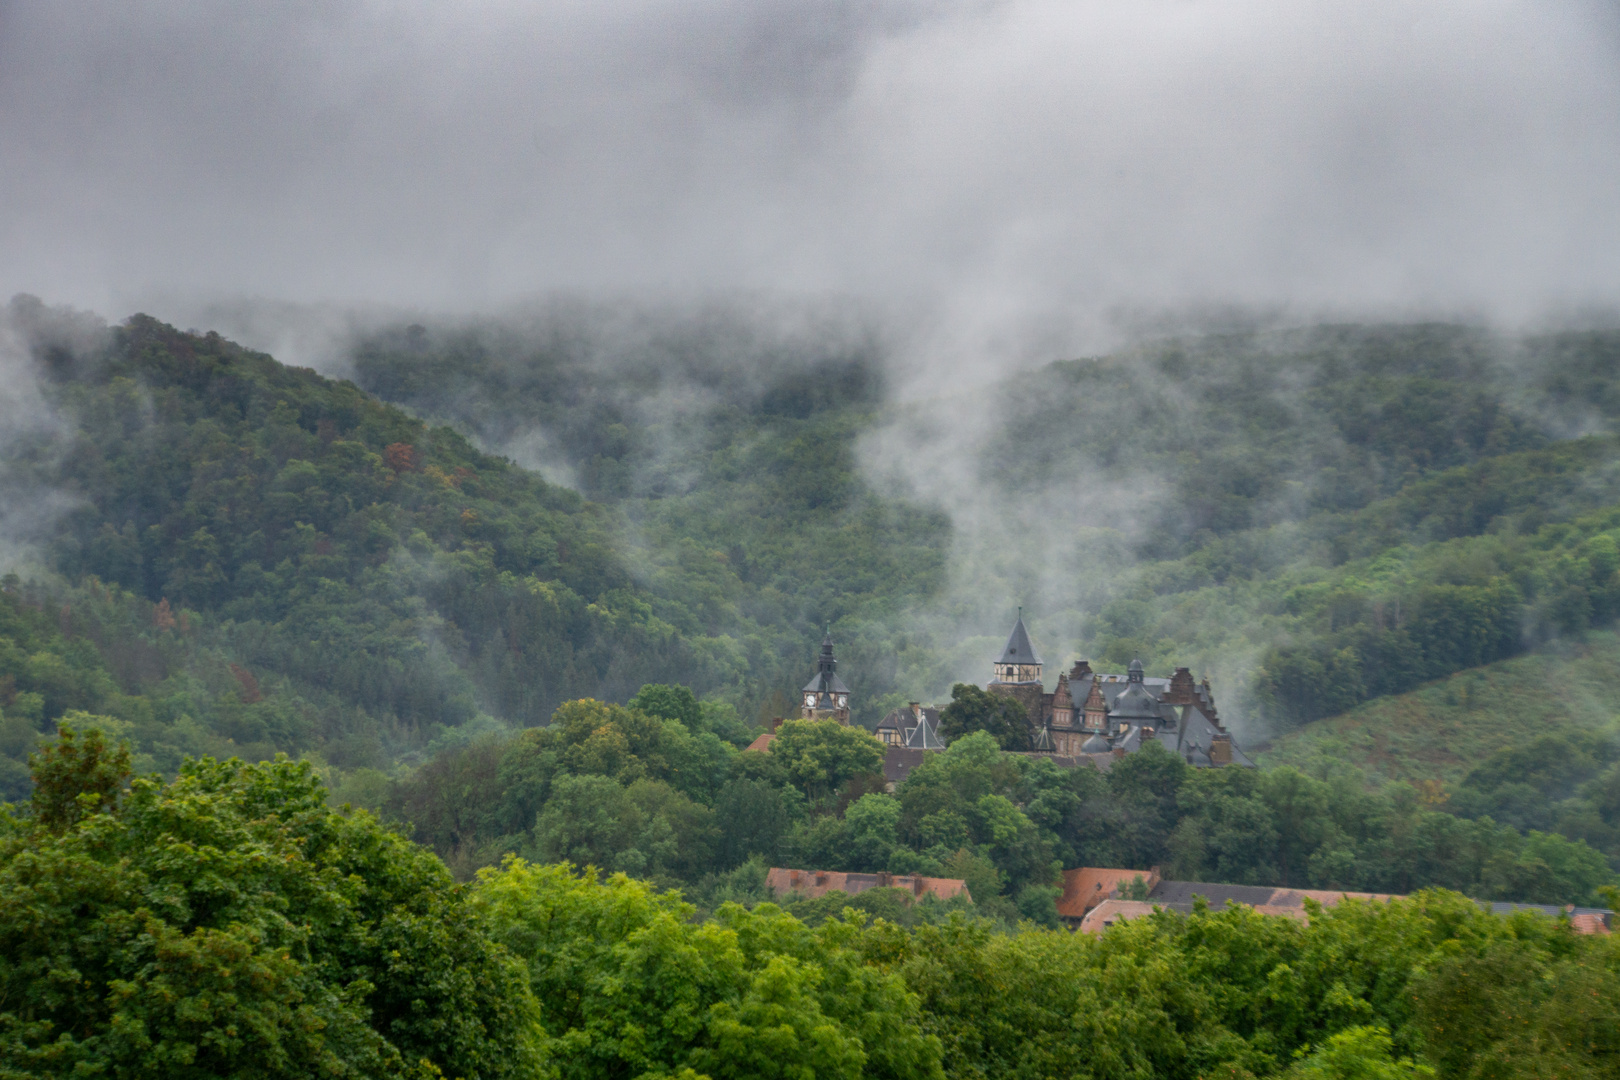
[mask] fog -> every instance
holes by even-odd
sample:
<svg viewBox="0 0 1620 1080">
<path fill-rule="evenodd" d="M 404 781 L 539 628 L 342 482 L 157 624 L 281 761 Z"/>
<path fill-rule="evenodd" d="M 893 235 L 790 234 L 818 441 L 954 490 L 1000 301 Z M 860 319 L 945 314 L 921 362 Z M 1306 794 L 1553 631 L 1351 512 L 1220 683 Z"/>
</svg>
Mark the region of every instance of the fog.
<svg viewBox="0 0 1620 1080">
<path fill-rule="evenodd" d="M 920 351 L 967 361 L 1037 353 L 1164 314 L 1225 308 L 1458 313 L 1511 320 L 1612 303 L 1620 282 L 1620 42 L 1613 5 L 1565 0 L 1437 0 L 1427 3 L 1236 0 L 794 3 L 303 2 L 275 5 L 7 1 L 0 10 L 0 288 L 120 314 L 141 306 L 162 313 L 233 298 L 471 310 L 556 291 L 689 294 L 736 289 L 887 300 L 930 332 Z"/>
<path fill-rule="evenodd" d="M 518 334 L 543 334 L 557 311 L 639 306 L 679 324 L 715 303 L 744 313 L 764 355 L 803 338 L 817 311 L 882 343 L 905 414 L 861 443 L 875 483 L 950 510 L 959 546 L 937 639 L 1004 633 L 1003 616 L 1022 599 L 1049 654 L 1063 654 L 1085 612 L 1076 578 L 1119 571 L 1108 540 L 1076 533 L 1106 506 L 1113 535 L 1133 539 L 1143 525 L 1131 510 L 1161 489 L 1152 474 L 1097 482 L 1075 475 L 1011 504 L 983 483 L 975 460 L 1006 419 L 976 399 L 973 387 L 1055 359 L 1114 349 L 1168 330 L 1354 318 L 1451 318 L 1503 327 L 1613 319 L 1620 278 L 1620 13 L 1597 0 L 1323 0 L 1008 0 L 1004 2 L 465 2 L 303 0 L 277 5 L 0 1 L 0 296 L 23 291 L 118 318 L 137 310 L 233 336 L 288 361 L 342 373 L 354 337 L 386 324 L 496 318 Z M 566 481 L 546 431 L 505 433 L 497 448 Z M 963 653 L 954 676 L 983 680 L 977 651 Z M 593 341 L 643 340 L 609 328 Z M 611 371 L 613 347 L 590 354 Z"/>
</svg>

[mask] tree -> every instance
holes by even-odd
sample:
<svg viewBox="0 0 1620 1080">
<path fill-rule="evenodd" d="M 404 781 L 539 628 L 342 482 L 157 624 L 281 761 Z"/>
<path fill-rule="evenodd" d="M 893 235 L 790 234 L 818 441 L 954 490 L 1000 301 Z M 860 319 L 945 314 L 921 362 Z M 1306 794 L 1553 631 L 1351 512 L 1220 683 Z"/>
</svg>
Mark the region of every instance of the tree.
<svg viewBox="0 0 1620 1080">
<path fill-rule="evenodd" d="M 1392 1055 L 1393 1043 L 1387 1027 L 1359 1026 L 1332 1034 L 1323 1044 L 1290 1068 L 1284 1075 L 1287 1080 L 1424 1080 L 1434 1076 L 1435 1070 L 1430 1066 L 1416 1063 L 1408 1058 L 1397 1059 Z"/>
<path fill-rule="evenodd" d="M 535 1074 L 531 1037 L 534 1010 L 520 966 L 487 938 L 442 863 L 361 813 L 346 817 L 328 810 L 325 791 L 307 763 L 188 760 L 173 783 L 138 777 L 116 798 L 108 786 L 123 767 L 92 732 L 69 737 L 39 756 L 42 816 L 0 819 L 0 1073 L 301 1077 L 309 1075 L 515 1077 Z"/>
<path fill-rule="evenodd" d="M 635 695 L 626 705 L 651 715 L 680 721 L 691 731 L 701 730 L 703 725 L 703 711 L 695 695 L 689 687 L 681 685 L 646 684 Z"/>
<path fill-rule="evenodd" d="M 867 794 L 849 806 L 844 815 L 847 858 L 847 864 L 836 868 L 846 870 L 876 872 L 888 870 L 890 857 L 897 845 L 896 827 L 901 814 L 901 803 L 893 797 L 885 794 Z"/>
<path fill-rule="evenodd" d="M 792 720 L 782 723 L 769 747 L 770 755 L 779 762 L 786 779 L 811 799 L 828 798 L 851 779 L 858 776 L 881 773 L 884 759 L 884 747 L 875 737 L 861 729 L 842 725 L 834 719 L 817 721 Z"/>
<path fill-rule="evenodd" d="M 123 783 L 130 773 L 130 756 L 127 744 L 109 749 L 99 728 L 90 728 L 81 739 L 69 725 L 61 725 L 56 743 L 43 745 L 30 759 L 34 788 L 31 798 L 35 819 L 40 825 L 59 833 L 70 829 L 85 817 L 112 810 L 116 806 Z"/>
<path fill-rule="evenodd" d="M 720 790 L 714 803 L 714 814 L 720 830 L 717 855 L 719 868 L 730 869 L 757 855 L 774 862 L 779 856 L 783 840 L 802 813 L 803 798 L 796 789 L 753 779 L 738 778 L 731 781 Z"/>
<path fill-rule="evenodd" d="M 955 684 L 951 690 L 952 700 L 940 713 L 940 733 L 948 742 L 980 730 L 989 733 L 1003 750 L 1029 750 L 1032 721 L 1021 702 L 1005 695 L 991 693 L 970 684 Z"/>
<path fill-rule="evenodd" d="M 494 938 L 526 961 L 548 1051 L 563 1080 L 591 1080 L 633 1076 L 691 1076 L 687 1068 L 712 1077 L 878 1077 L 887 1080 L 942 1080 L 940 1042 L 921 1031 L 924 1018 L 900 976 L 867 962 L 860 928 L 833 921 L 813 931 L 770 904 L 751 911 L 725 903 L 711 921 L 694 922 L 691 904 L 620 875 L 602 879 L 575 876 L 565 867 L 534 866 L 513 858 L 498 870 L 482 870 L 473 901 Z"/>
</svg>

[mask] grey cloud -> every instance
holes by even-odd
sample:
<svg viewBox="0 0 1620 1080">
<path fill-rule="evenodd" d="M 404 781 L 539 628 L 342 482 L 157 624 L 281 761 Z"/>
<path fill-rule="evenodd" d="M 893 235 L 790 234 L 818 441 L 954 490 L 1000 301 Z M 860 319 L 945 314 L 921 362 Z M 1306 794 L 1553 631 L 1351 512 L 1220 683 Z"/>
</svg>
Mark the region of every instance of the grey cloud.
<svg viewBox="0 0 1620 1080">
<path fill-rule="evenodd" d="M 1594 0 L 1089 0 L 567 2 L 302 0 L 282 4 L 0 0 L 0 296 L 23 290 L 115 314 L 145 308 L 185 325 L 215 327 L 291 361 L 340 372 L 348 340 L 383 323 L 495 311 L 510 321 L 533 296 L 632 297 L 675 312 L 721 297 L 770 295 L 880 311 L 910 413 L 864 445 L 875 476 L 951 509 L 960 538 L 943 639 L 994 621 L 984 582 L 1046 596 L 1051 638 L 1071 638 L 1084 600 L 996 561 L 1010 545 L 1054 577 L 1111 573 L 1114 539 L 1076 534 L 1091 509 L 1150 493 L 1158 479 L 1065 481 L 1033 503 L 1008 503 L 974 481 L 974 456 L 1001 418 L 972 389 L 1009 368 L 1099 350 L 1163 329 L 1331 317 L 1437 315 L 1506 323 L 1616 309 L 1620 274 L 1620 51 L 1614 6 Z M 537 465 L 549 458 L 543 431 L 507 443 Z M 630 354 L 642 347 L 632 334 L 605 339 Z"/>
<path fill-rule="evenodd" d="M 1612 9 L 1583 0 L 1400 3 L 1203 0 L 964 3 L 473 3 L 111 4 L 11 0 L 0 17 L 0 286 L 118 310 L 149 298 L 252 295 L 298 300 L 476 307 L 555 289 L 677 292 L 745 288 L 884 298 L 927 309 L 945 344 L 975 357 L 1093 333 L 1121 310 L 1175 310 L 1189 304 L 1285 305 L 1292 309 L 1465 311 L 1518 319 L 1558 305 L 1611 303 L 1620 282 L 1620 74 Z"/>
</svg>

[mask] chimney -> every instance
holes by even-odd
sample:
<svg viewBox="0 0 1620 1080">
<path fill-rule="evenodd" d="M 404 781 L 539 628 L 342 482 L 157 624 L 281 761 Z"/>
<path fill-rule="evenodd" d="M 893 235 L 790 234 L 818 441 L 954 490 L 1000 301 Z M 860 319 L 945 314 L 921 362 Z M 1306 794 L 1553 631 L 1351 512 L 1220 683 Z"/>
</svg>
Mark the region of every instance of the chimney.
<svg viewBox="0 0 1620 1080">
<path fill-rule="evenodd" d="M 1196 691 L 1195 685 L 1189 669 L 1185 667 L 1176 668 L 1166 692 L 1161 698 L 1164 703 L 1178 705 L 1190 705 L 1194 703 Z"/>
<path fill-rule="evenodd" d="M 771 730 L 773 733 L 777 731 L 783 722 L 783 718 L 779 716 L 774 718 L 771 726 Z"/>
<path fill-rule="evenodd" d="M 1233 762 L 1231 736 L 1223 731 L 1213 736 L 1209 750 L 1210 762 L 1216 766 L 1226 766 Z"/>
</svg>

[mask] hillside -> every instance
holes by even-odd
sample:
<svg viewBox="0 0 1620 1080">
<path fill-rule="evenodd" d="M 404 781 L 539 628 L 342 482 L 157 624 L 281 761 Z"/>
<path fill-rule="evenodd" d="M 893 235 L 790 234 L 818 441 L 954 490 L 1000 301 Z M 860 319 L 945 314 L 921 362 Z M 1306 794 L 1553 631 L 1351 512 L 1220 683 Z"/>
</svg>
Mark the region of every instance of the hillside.
<svg viewBox="0 0 1620 1080">
<path fill-rule="evenodd" d="M 1166 755 L 1138 754 L 1106 776 L 1001 758 L 993 742 L 966 738 L 891 796 L 876 789 L 877 744 L 858 730 L 797 730 L 767 756 L 742 753 L 753 717 L 783 713 L 821 625 L 832 624 L 864 719 L 949 677 L 976 609 L 960 595 L 1016 596 L 1001 571 L 974 579 L 982 520 L 884 490 L 862 462 L 862 440 L 904 420 L 910 408 L 888 400 L 878 361 L 853 346 L 723 366 L 697 346 L 684 374 L 665 351 L 615 368 L 541 350 L 514 358 L 411 329 L 357 351 L 357 373 L 419 412 L 449 415 L 491 445 L 532 409 L 562 457 L 530 463 L 584 484 L 598 503 L 348 383 L 287 367 L 212 334 L 183 333 L 144 317 L 63 345 L 44 310 L 28 311 L 50 424 L 12 454 L 8 482 L 32 484 L 64 510 L 41 520 L 37 548 L 48 568 L 0 585 L 0 775 L 11 798 L 27 794 L 26 755 L 62 721 L 96 724 L 133 744 L 136 769 L 176 773 L 186 755 L 307 757 L 343 799 L 383 809 L 464 876 L 511 853 L 608 865 L 706 898 L 758 898 L 758 860 L 966 877 L 982 913 L 1051 922 L 1054 865 L 1165 865 L 1184 878 L 1400 891 L 1438 884 L 1488 898 L 1591 900 L 1620 858 L 1613 744 L 1572 734 L 1534 749 L 1544 766 L 1529 790 L 1496 758 L 1426 799 L 1342 769 L 1199 772 Z M 1202 385 L 1210 401 L 1295 367 L 1319 386 L 1257 428 L 1230 410 L 1156 401 L 1186 422 L 1119 434 L 1131 457 L 985 484 L 986 491 L 1159 469 L 1158 498 L 1190 475 L 1209 493 L 1292 455 L 1365 437 L 1365 466 L 1389 478 L 1346 506 L 1255 504 L 1183 536 L 1090 528 L 1069 536 L 1067 558 L 1118 559 L 1113 573 L 1080 574 L 1041 600 L 1046 616 L 1090 590 L 1072 649 L 1167 663 L 1248 656 L 1251 681 L 1217 683 L 1224 712 L 1287 726 L 1556 641 L 1577 642 L 1620 610 L 1615 441 L 1603 431 L 1557 440 L 1535 417 L 1556 398 L 1429 331 L 1411 330 L 1403 353 L 1372 332 L 1327 356 L 1209 344 L 1202 367 L 1163 368 L 1164 356 L 1051 367 L 1039 379 L 1122 381 L 1071 400 L 1073 416 L 1100 420 L 1152 384 L 1151 364 Z M 1360 391 L 1374 368 L 1386 382 L 1326 439 L 1333 387 Z M 1002 553 L 1009 572 L 1053 553 L 1016 540 Z M 1465 405 L 1486 420 L 1471 435 L 1448 428 Z M 1223 455 L 1226 480 L 1199 465 L 1198 449 Z M 994 444 L 978 444 L 987 478 L 999 467 Z M 1361 430 L 1367 411 L 1399 414 Z"/>
<path fill-rule="evenodd" d="M 210 334 L 183 333 L 141 315 L 105 333 L 65 343 L 49 312 L 19 300 L 16 319 L 32 330 L 42 389 L 53 423 L 13 450 L 7 478 L 66 510 L 39 520 L 36 550 L 52 574 L 8 579 L 0 605 L 8 630 L 0 673 L 0 705 L 5 711 L 8 791 L 25 782 L 17 770 L 33 736 L 73 709 L 107 715 L 126 726 L 142 764 L 172 772 L 185 753 L 306 754 L 343 771 L 384 770 L 484 729 L 543 722 L 563 700 L 592 695 L 622 700 L 648 679 L 679 678 L 714 687 L 739 677 L 748 660 L 730 639 L 683 631 L 659 615 L 660 599 L 639 585 L 617 553 L 609 515 L 577 494 L 475 450 L 450 428 L 429 426 L 347 384 L 288 367 Z"/>
<path fill-rule="evenodd" d="M 918 404 L 893 401 L 881 344 L 847 325 L 812 334 L 737 311 L 679 318 L 572 309 L 523 323 L 488 322 L 382 331 L 356 346 L 355 377 L 369 391 L 455 425 L 489 447 L 570 477 L 622 517 L 621 546 L 649 586 L 746 645 L 752 681 L 737 702 L 747 714 L 772 712 L 770 696 L 808 671 L 816 628 L 832 623 L 864 723 L 904 699 L 944 700 L 953 681 L 979 681 L 1018 603 L 1052 669 L 1079 655 L 1121 666 L 1140 656 L 1157 674 L 1183 663 L 1213 676 L 1225 713 L 1256 735 L 1273 734 L 1620 617 L 1615 507 L 1620 506 L 1620 333 L 1507 337 L 1460 325 L 1326 326 L 1168 340 L 1006 377 L 968 398 L 943 388 Z"/>
<path fill-rule="evenodd" d="M 1583 733 L 1612 738 L 1620 734 L 1620 634 L 1606 630 L 1590 632 L 1580 643 L 1567 643 L 1460 673 L 1406 693 L 1366 702 L 1339 716 L 1313 722 L 1258 749 L 1258 758 L 1267 768 L 1287 764 L 1312 772 L 1326 762 L 1355 762 L 1374 780 L 1437 781 L 1455 787 L 1474 769 L 1499 752 L 1523 752 L 1541 736 Z"/>
<path fill-rule="evenodd" d="M 721 635 L 748 659 L 730 686 L 717 686 L 698 671 L 681 678 L 702 693 L 719 689 L 749 720 L 784 714 L 811 669 L 823 628 L 832 627 L 858 720 L 869 727 L 919 689 L 903 670 L 915 637 L 905 627 L 944 587 L 954 525 L 939 508 L 875 491 L 859 457 L 860 440 L 892 415 L 882 350 L 859 326 L 835 321 L 795 331 L 748 311 L 670 313 L 592 309 L 552 312 L 539 322 L 398 327 L 359 342 L 353 351 L 354 378 L 367 392 L 463 430 L 485 447 L 570 483 L 614 514 L 618 550 L 656 602 L 658 615 L 689 635 Z"/>
</svg>

